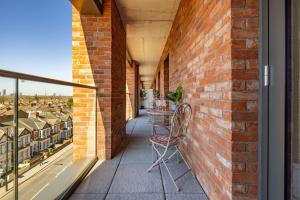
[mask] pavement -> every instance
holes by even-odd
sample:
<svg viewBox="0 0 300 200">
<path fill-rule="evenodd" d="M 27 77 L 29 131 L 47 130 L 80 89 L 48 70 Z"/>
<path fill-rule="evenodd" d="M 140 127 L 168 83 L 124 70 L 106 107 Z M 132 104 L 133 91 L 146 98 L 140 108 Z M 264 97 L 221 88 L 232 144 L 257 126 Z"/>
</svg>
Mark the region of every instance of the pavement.
<svg viewBox="0 0 300 200">
<path fill-rule="evenodd" d="M 152 155 L 151 146 L 148 139 L 152 131 L 152 126 L 148 117 L 145 115 L 129 121 L 126 128 L 127 135 L 126 140 L 123 145 L 123 150 L 115 157 L 111 160 L 102 161 L 98 161 L 94 167 L 73 194 L 70 199 L 73 200 L 207 200 L 205 193 L 200 185 L 190 172 L 177 181 L 181 191 L 178 193 L 171 180 L 166 168 L 162 165 L 157 166 L 149 173 L 146 172 L 152 163 Z M 184 162 L 177 163 L 176 160 L 168 162 L 171 171 L 176 178 L 188 169 Z"/>
<path fill-rule="evenodd" d="M 73 143 L 61 150 L 44 161 L 42 165 L 38 165 L 23 174 L 18 178 L 19 186 L 19 199 L 31 199 L 38 193 L 48 184 L 67 168 L 67 167 L 71 165 L 73 160 Z M 13 199 L 13 182 L 9 182 L 9 190 L 7 193 L 4 186 L 0 188 L 0 199 L 3 200 L 9 199 Z"/>
</svg>

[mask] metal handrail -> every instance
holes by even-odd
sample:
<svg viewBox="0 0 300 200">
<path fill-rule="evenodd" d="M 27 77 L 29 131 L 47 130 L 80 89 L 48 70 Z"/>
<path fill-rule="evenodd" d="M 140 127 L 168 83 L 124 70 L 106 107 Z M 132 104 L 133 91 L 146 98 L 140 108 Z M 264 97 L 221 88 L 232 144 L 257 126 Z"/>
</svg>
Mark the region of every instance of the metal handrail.
<svg viewBox="0 0 300 200">
<path fill-rule="evenodd" d="M 85 85 L 77 83 L 70 82 L 54 79 L 39 76 L 31 75 L 23 73 L 16 72 L 5 70 L 0 69 L 0 76 L 5 77 L 13 78 L 18 79 L 33 81 L 37 81 L 42 82 L 55 84 L 69 86 L 85 88 L 93 89 L 97 89 L 97 87 L 95 86 Z"/>
</svg>

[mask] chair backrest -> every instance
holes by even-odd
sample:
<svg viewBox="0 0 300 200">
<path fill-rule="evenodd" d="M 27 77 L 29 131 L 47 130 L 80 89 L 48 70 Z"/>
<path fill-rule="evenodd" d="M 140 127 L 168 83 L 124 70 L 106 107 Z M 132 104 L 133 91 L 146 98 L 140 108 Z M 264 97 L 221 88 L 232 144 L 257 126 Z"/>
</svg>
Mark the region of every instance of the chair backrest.
<svg viewBox="0 0 300 200">
<path fill-rule="evenodd" d="M 192 114 L 192 109 L 190 105 L 186 103 L 183 103 L 178 106 L 171 119 L 171 128 L 170 132 L 171 136 L 176 137 L 183 135 L 187 130 L 188 127 L 191 120 Z"/>
</svg>

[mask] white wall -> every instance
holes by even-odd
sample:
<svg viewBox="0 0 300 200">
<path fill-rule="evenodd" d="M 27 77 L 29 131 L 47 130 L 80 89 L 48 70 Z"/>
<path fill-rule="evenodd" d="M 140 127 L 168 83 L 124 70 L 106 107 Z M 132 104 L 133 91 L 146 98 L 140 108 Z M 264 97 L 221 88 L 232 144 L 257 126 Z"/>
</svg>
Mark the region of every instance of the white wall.
<svg viewBox="0 0 300 200">
<path fill-rule="evenodd" d="M 144 99 L 144 104 L 145 108 L 147 108 L 148 109 L 153 107 L 153 90 L 152 89 L 148 89 L 147 92 L 147 96 L 145 101 Z"/>
</svg>

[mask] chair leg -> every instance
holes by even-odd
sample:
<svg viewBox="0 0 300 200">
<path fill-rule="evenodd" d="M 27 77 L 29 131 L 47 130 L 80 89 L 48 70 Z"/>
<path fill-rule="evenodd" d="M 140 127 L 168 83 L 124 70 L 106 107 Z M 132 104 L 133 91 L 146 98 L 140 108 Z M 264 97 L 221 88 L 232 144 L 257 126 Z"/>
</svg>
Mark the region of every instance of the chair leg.
<svg viewBox="0 0 300 200">
<path fill-rule="evenodd" d="M 166 168 L 166 169 L 168 173 L 171 178 L 172 181 L 175 186 L 177 191 L 179 192 L 180 190 L 176 183 L 176 179 L 177 180 L 183 176 L 183 175 L 175 179 L 171 173 L 167 165 L 165 160 L 163 158 L 165 157 L 167 150 L 164 150 L 164 152 L 162 155 L 159 151 L 155 146 L 156 145 L 152 144 L 153 150 L 157 151 L 156 152 L 159 156 L 159 158 L 151 165 L 147 171 L 148 172 L 150 172 L 155 166 L 160 164 L 162 162 Z M 167 158 L 167 160 L 175 155 L 179 150 L 178 151 L 177 147 L 174 153 L 172 153 L 172 155 L 168 157 L 170 158 Z M 186 171 L 185 175 L 187 173 Z"/>
<path fill-rule="evenodd" d="M 164 154 L 160 154 L 160 151 L 159 153 L 158 148 L 157 150 L 155 146 L 153 143 L 153 148 L 159 156 L 159 158 L 148 168 L 147 172 L 150 172 L 155 166 L 159 164 L 161 160 L 163 160 L 164 155 L 165 157 L 165 152 Z"/>
<path fill-rule="evenodd" d="M 167 159 L 168 162 L 177 152 L 177 150 L 176 148 L 175 152 L 172 153 Z"/>
<path fill-rule="evenodd" d="M 152 135 L 155 135 L 156 133 L 156 131 L 154 125 L 152 127 Z"/>
<path fill-rule="evenodd" d="M 152 151 L 152 163 L 154 163 L 154 144 L 152 144 L 152 149 L 151 147 Z"/>
<path fill-rule="evenodd" d="M 162 161 L 172 181 L 176 188 L 177 192 L 181 191 L 180 190 L 175 181 L 175 179 L 171 173 L 165 161 L 163 159 Z"/>
<path fill-rule="evenodd" d="M 185 163 L 189 170 L 189 172 L 190 170 L 194 178 L 196 178 L 196 177 L 192 170 L 190 166 L 185 159 L 181 153 L 178 149 L 177 146 L 176 148 L 180 155 L 182 159 Z"/>
</svg>

